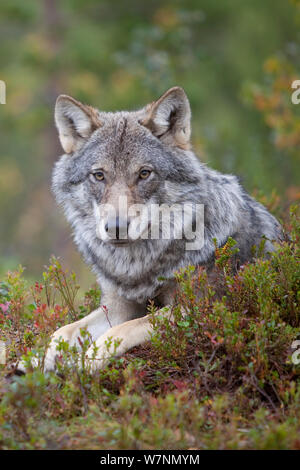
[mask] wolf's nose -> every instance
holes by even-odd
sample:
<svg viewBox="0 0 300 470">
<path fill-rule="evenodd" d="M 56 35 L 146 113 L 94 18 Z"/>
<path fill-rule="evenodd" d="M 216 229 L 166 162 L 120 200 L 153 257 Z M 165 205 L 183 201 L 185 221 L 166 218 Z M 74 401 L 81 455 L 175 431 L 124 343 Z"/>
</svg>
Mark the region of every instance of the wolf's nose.
<svg viewBox="0 0 300 470">
<path fill-rule="evenodd" d="M 127 239 L 128 230 L 129 222 L 128 220 L 124 218 L 116 217 L 117 218 L 109 219 L 105 225 L 105 229 L 111 239 Z"/>
</svg>

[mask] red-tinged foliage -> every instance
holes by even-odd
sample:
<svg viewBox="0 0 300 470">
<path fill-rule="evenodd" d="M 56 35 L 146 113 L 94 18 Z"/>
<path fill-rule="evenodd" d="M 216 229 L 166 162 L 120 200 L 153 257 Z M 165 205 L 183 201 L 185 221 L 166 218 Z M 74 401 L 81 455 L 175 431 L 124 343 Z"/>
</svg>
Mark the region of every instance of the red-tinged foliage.
<svg viewBox="0 0 300 470">
<path fill-rule="evenodd" d="M 91 374 L 84 357 L 91 342 L 88 332 L 82 330 L 78 351 L 64 342 L 59 343 L 57 373 L 42 374 L 43 357 L 52 332 L 63 324 L 87 314 L 99 303 L 100 292 L 92 287 L 79 305 L 75 302 L 75 276 L 64 271 L 58 260 L 53 259 L 44 276 L 44 281 L 29 288 L 22 275 L 22 270 L 8 274 L 7 279 L 0 284 L 0 307 L 5 318 L 1 332 L 8 345 L 8 362 L 0 378 L 0 420 L 11 423 L 2 434 L 0 445 L 6 448 L 50 448 L 52 438 L 59 448 L 99 447 L 104 448 L 207 448 L 297 448 L 300 417 L 300 368 L 292 359 L 293 349 L 292 345 L 300 331 L 299 300 L 300 284 L 300 225 L 296 208 L 291 208 L 289 239 L 277 246 L 277 250 L 265 259 L 260 254 L 262 247 L 256 247 L 256 260 L 235 270 L 236 245 L 230 238 L 224 247 L 216 250 L 215 269 L 208 274 L 204 268 L 190 267 L 176 274 L 178 289 L 172 319 L 157 314 L 153 303 L 149 305 L 154 331 L 151 341 L 130 351 L 120 358 L 113 358 L 105 369 Z M 38 367 L 23 377 L 5 379 L 14 361 L 23 354 L 28 362 L 35 356 L 38 360 Z M 63 426 L 63 439 L 57 437 L 57 426 Z M 73 298 L 71 317 L 68 309 Z"/>
</svg>

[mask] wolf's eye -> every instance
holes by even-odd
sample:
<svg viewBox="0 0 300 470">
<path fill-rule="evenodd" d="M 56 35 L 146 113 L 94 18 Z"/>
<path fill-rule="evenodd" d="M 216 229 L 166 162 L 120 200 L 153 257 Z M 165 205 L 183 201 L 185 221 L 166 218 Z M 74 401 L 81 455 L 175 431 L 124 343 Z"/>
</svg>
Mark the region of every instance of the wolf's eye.
<svg viewBox="0 0 300 470">
<path fill-rule="evenodd" d="M 140 171 L 139 175 L 140 179 L 146 179 L 150 176 L 151 172 L 150 170 L 144 169 Z"/>
<path fill-rule="evenodd" d="M 93 173 L 94 178 L 98 181 L 100 181 L 104 180 L 104 173 L 102 171 L 98 171 Z"/>
</svg>

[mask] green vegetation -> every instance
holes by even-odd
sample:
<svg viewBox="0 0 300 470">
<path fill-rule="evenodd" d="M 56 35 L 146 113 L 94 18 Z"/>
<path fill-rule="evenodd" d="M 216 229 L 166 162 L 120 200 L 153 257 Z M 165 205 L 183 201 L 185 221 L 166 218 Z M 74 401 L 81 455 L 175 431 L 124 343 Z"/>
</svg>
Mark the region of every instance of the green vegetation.
<svg viewBox="0 0 300 470">
<path fill-rule="evenodd" d="M 7 85 L 6 105 L 0 105 L 1 150 L 0 155 L 0 275 L 20 264 L 26 266 L 26 276 L 35 279 L 53 252 L 63 258 L 69 269 L 76 270 L 85 289 L 93 280 L 76 253 L 67 227 L 50 194 L 51 168 L 61 152 L 53 120 L 54 102 L 60 93 L 68 94 L 103 110 L 134 109 L 154 100 L 170 86 L 179 85 L 185 88 L 191 102 L 193 117 L 192 142 L 199 157 L 217 170 L 237 174 L 250 192 L 257 191 L 267 196 L 275 189 L 287 207 L 299 198 L 299 166 L 300 105 L 291 104 L 292 81 L 300 78 L 300 45 L 299 40 L 300 0 L 200 0 L 153 0 L 149 2 L 133 0 L 99 0 L 2 0 L 0 7 L 0 77 Z"/>
<path fill-rule="evenodd" d="M 287 241 L 281 243 L 268 259 L 261 259 L 259 246 L 255 262 L 244 265 L 236 275 L 232 270 L 231 258 L 235 252 L 235 241 L 230 239 L 223 249 L 216 249 L 215 280 L 210 283 L 204 270 L 191 267 L 177 274 L 179 291 L 172 321 L 156 315 L 154 305 L 149 306 L 154 328 L 152 339 L 142 347 L 135 348 L 120 358 L 112 358 L 106 368 L 92 375 L 85 360 L 85 352 L 90 344 L 89 335 L 83 330 L 78 352 L 62 341 L 59 346 L 58 373 L 42 373 L 42 367 L 45 350 L 52 332 L 60 326 L 86 315 L 98 305 L 100 292 L 97 288 L 91 288 L 81 301 L 76 299 L 78 288 L 75 275 L 64 271 L 59 261 L 55 257 L 43 275 L 43 281 L 30 286 L 23 276 L 22 268 L 6 277 L 0 284 L 0 307 L 1 339 L 7 343 L 7 364 L 2 367 L 0 378 L 0 449 L 91 449 L 296 449 L 300 449 L 300 364 L 296 364 L 293 344 L 300 332 L 300 219 L 295 205 L 286 226 Z M 13 376 L 13 365 L 24 354 L 29 365 L 34 356 L 40 365 L 24 376 Z"/>
<path fill-rule="evenodd" d="M 291 103 L 292 82 L 300 78 L 300 0 L 227 0 L 154 0 L 147 2 L 132 0 L 2 0 L 0 7 L 0 79 L 5 81 L 7 89 L 6 104 L 0 106 L 1 147 L 0 154 L 0 338 L 7 345 L 7 365 L 0 365 L 0 449 L 127 449 L 300 449 L 300 365 L 293 362 L 293 341 L 300 339 L 299 284 L 299 221 L 295 207 L 287 217 L 289 205 L 299 202 L 300 106 Z M 174 84 L 184 87 L 190 99 L 193 113 L 193 146 L 200 158 L 215 169 L 240 175 L 246 188 L 284 222 L 288 239 L 266 261 L 260 257 L 260 247 L 256 247 L 256 260 L 233 275 L 230 261 L 236 247 L 231 239 L 223 250 L 216 250 L 216 278 L 211 284 L 202 270 L 189 269 L 176 275 L 180 289 L 172 323 L 157 317 L 152 306 L 154 333 L 151 341 L 119 358 L 112 358 L 108 367 L 91 376 L 84 354 L 91 341 L 84 330 L 78 352 L 61 342 L 57 374 L 42 372 L 45 351 L 52 333 L 58 327 L 87 315 L 99 305 L 100 289 L 91 286 L 93 278 L 77 254 L 66 225 L 50 194 L 51 168 L 61 152 L 53 120 L 55 98 L 63 92 L 105 111 L 136 108 L 152 101 Z M 29 363 L 35 357 L 39 366 L 25 376 L 13 376 L 14 365 L 23 354 Z M 52 253 L 61 258 L 52 257 L 40 280 L 40 272 Z"/>
</svg>

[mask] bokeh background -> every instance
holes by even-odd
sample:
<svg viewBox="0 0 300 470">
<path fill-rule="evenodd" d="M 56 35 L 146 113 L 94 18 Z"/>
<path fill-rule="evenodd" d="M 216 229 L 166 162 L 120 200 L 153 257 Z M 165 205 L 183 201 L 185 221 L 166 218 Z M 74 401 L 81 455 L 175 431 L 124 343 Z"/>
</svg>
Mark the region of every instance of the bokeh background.
<svg viewBox="0 0 300 470">
<path fill-rule="evenodd" d="M 21 263 L 26 268 L 28 277 L 39 277 L 51 254 L 61 256 L 64 264 L 78 273 L 82 284 L 88 284 L 93 278 L 77 254 L 71 239 L 70 231 L 50 192 L 51 168 L 61 152 L 53 120 L 53 109 L 57 94 L 66 93 L 103 110 L 135 109 L 159 97 L 169 86 L 182 85 L 190 98 L 193 114 L 193 145 L 200 158 L 215 169 L 239 175 L 250 192 L 267 201 L 280 200 L 284 208 L 300 196 L 300 105 L 291 104 L 291 81 L 300 78 L 300 5 L 299 0 L 158 0 L 0 0 L 0 79 L 7 83 L 6 105 L 0 105 L 0 275 Z"/>
</svg>

